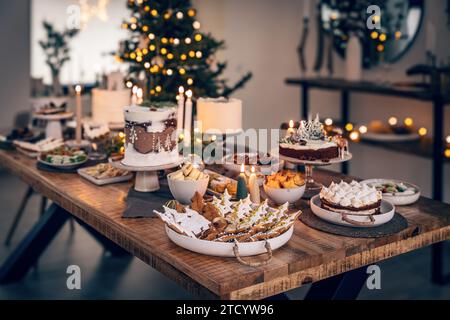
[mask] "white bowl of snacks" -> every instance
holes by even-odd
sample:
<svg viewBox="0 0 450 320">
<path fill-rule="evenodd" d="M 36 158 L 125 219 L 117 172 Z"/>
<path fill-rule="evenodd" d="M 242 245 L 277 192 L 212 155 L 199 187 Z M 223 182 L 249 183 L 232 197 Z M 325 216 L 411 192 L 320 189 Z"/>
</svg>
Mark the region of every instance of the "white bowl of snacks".
<svg viewBox="0 0 450 320">
<path fill-rule="evenodd" d="M 399 180 L 387 179 L 371 179 L 360 182 L 374 187 L 378 190 L 382 192 L 382 198 L 386 200 L 395 205 L 408 205 L 416 202 L 420 197 L 421 193 L 419 187 L 411 183 L 403 182 Z"/>
<path fill-rule="evenodd" d="M 209 181 L 209 175 L 202 172 L 189 163 L 187 163 L 179 170 L 175 172 L 171 173 L 167 176 L 168 180 L 168 184 L 171 192 L 175 199 L 181 203 L 186 204 L 190 203 L 191 200 L 197 191 L 202 197 L 204 195 L 207 189 Z"/>
<path fill-rule="evenodd" d="M 302 174 L 300 173 L 288 170 L 283 170 L 283 171 L 267 176 L 264 185 L 264 190 L 268 197 L 277 204 L 283 204 L 287 202 L 291 204 L 295 203 L 302 198 L 305 191 L 305 181 Z"/>
</svg>

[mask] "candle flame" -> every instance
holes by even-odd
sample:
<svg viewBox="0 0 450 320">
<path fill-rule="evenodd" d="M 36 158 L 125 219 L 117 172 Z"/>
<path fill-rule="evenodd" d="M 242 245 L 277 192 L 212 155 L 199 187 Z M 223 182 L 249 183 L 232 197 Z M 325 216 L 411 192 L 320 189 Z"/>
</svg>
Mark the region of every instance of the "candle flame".
<svg viewBox="0 0 450 320">
<path fill-rule="evenodd" d="M 82 85 L 76 85 L 75 88 L 75 92 L 78 94 L 80 94 L 82 89 L 81 86 Z"/>
<path fill-rule="evenodd" d="M 184 94 L 185 90 L 183 86 L 180 86 L 178 90 L 180 94 Z"/>
<path fill-rule="evenodd" d="M 187 90 L 186 92 L 186 96 L 189 98 L 191 98 L 193 94 L 192 91 L 193 90 Z"/>
<path fill-rule="evenodd" d="M 251 173 L 255 173 L 255 168 L 253 165 L 251 168 Z"/>
<path fill-rule="evenodd" d="M 241 165 L 240 172 L 243 173 L 245 172 L 245 166 L 243 162 Z"/>
<path fill-rule="evenodd" d="M 293 128 L 294 126 L 294 122 L 295 121 L 291 120 L 289 122 L 289 128 Z"/>
<path fill-rule="evenodd" d="M 95 151 L 97 151 L 97 144 L 96 143 L 92 143 L 92 149 Z"/>
</svg>

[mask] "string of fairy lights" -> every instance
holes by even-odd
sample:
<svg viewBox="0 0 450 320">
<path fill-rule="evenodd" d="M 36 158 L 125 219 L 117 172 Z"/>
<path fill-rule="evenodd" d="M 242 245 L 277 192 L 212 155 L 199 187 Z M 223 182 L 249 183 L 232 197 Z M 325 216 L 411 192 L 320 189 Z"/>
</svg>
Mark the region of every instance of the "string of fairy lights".
<svg viewBox="0 0 450 320">
<path fill-rule="evenodd" d="M 178 83 L 188 87 L 194 85 L 194 76 L 189 74 L 189 64 L 190 60 L 201 59 L 205 56 L 201 49 L 204 36 L 200 31 L 201 23 L 195 19 L 197 12 L 193 7 L 186 10 L 175 10 L 170 9 L 160 12 L 157 9 L 145 4 L 145 0 L 129 0 L 129 5 L 135 5 L 142 6 L 143 13 L 139 16 L 133 16 L 127 21 L 122 24 L 122 28 L 134 31 L 139 31 L 146 39 L 139 39 L 139 45 L 129 52 L 125 52 L 122 57 L 129 59 L 143 66 L 147 76 L 152 77 L 159 75 L 171 77 L 177 74 L 183 78 L 184 83 Z M 159 36 L 151 30 L 150 25 L 144 23 L 146 20 L 140 19 L 145 15 L 149 15 L 154 18 L 161 18 L 165 20 L 175 19 L 181 21 L 187 17 L 192 20 L 193 36 L 183 38 L 163 36 Z M 154 84 L 149 88 L 150 95 L 157 95 L 162 92 L 164 88 L 159 84 Z M 130 80 L 125 83 L 128 88 L 132 88 L 135 84 Z"/>
</svg>

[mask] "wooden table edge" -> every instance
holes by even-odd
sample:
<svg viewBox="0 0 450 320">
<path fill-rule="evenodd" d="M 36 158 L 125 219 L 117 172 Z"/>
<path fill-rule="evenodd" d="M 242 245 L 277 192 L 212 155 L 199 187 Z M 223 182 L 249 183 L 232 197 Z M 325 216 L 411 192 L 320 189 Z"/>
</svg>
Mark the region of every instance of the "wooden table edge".
<svg viewBox="0 0 450 320">
<path fill-rule="evenodd" d="M 279 294 L 309 284 L 349 271 L 365 266 L 371 265 L 408 252 L 428 246 L 441 241 L 447 240 L 450 236 L 450 226 L 442 229 L 427 232 L 416 236 L 412 236 L 400 241 L 382 246 L 360 253 L 340 259 L 334 260 L 327 263 L 274 279 L 241 289 L 222 294 L 220 298 L 226 300 L 248 300 L 261 299 Z"/>
</svg>

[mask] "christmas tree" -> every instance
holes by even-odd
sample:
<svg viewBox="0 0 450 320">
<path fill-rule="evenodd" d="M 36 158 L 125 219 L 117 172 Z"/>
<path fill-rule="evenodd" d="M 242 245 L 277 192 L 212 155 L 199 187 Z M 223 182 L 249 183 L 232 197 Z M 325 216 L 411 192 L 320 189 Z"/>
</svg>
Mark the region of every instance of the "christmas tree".
<svg viewBox="0 0 450 320">
<path fill-rule="evenodd" d="M 190 0 L 168 0 L 164 1 L 152 0 L 128 0 L 127 6 L 131 11 L 131 18 L 123 23 L 122 27 L 131 31 L 131 37 L 127 40 L 122 42 L 119 52 L 119 59 L 130 64 L 127 82 L 128 87 L 136 85 L 144 89 L 144 98 L 154 101 L 173 100 L 178 92 L 178 88 L 182 86 L 187 89 L 191 89 L 196 97 L 228 97 L 231 93 L 240 88 L 252 77 L 251 73 L 246 74 L 241 80 L 231 86 L 221 76 L 227 66 L 227 62 L 218 62 L 215 58 L 216 52 L 224 47 L 224 42 L 216 40 L 210 35 L 200 31 L 200 23 L 196 18 L 197 12 L 192 6 Z"/>
</svg>

